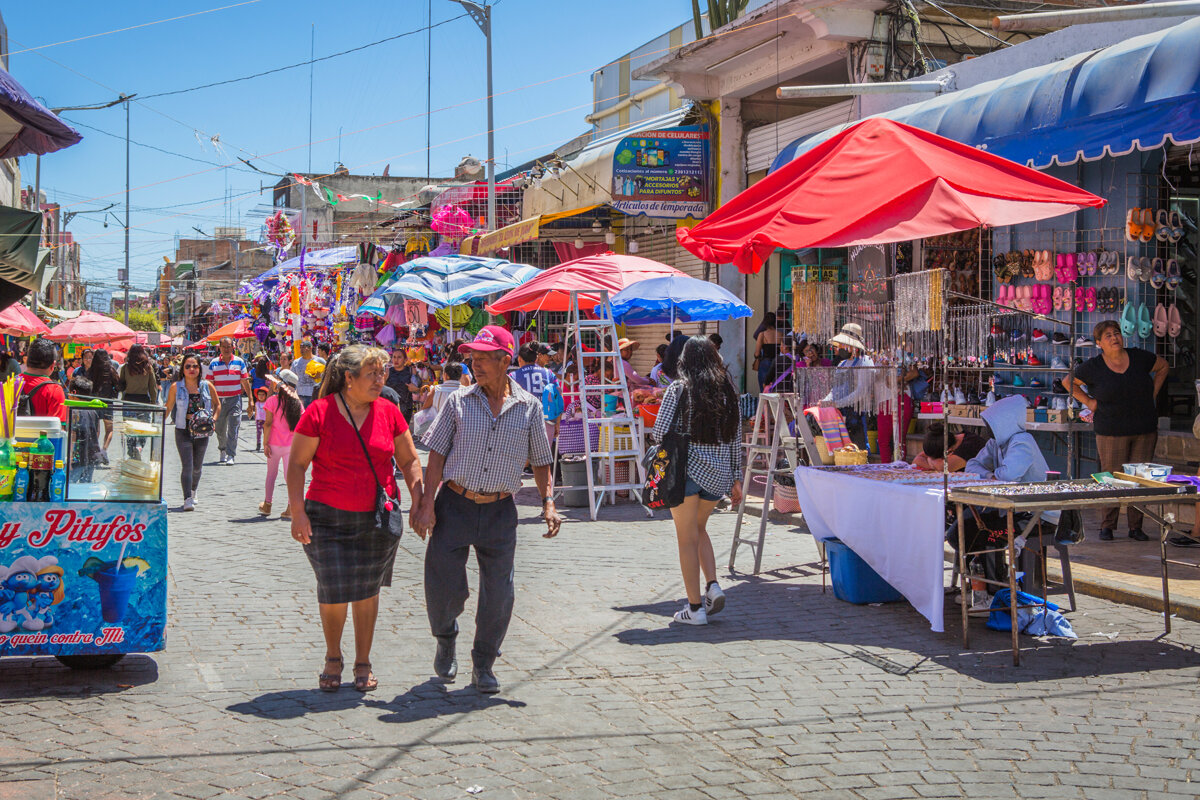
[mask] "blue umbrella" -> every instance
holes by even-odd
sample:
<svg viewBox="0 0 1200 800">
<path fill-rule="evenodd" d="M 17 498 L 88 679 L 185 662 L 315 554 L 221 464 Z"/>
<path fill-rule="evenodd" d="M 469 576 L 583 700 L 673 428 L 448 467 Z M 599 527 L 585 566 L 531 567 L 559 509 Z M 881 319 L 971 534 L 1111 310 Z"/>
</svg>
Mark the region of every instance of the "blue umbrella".
<svg viewBox="0 0 1200 800">
<path fill-rule="evenodd" d="M 719 285 L 687 276 L 668 275 L 644 280 L 631 284 L 610 299 L 613 314 L 616 321 L 629 325 L 662 324 L 681 322 L 720 321 L 753 316 L 752 309 Z M 601 309 L 598 305 L 595 310 L 600 313 Z"/>
<path fill-rule="evenodd" d="M 391 296 L 418 299 L 436 309 L 460 304 L 472 299 L 511 290 L 538 275 L 541 271 L 533 266 L 513 263 L 502 259 L 455 255 L 442 257 L 421 257 L 401 266 L 402 274 L 368 303 L 376 299 L 386 303 Z"/>
</svg>

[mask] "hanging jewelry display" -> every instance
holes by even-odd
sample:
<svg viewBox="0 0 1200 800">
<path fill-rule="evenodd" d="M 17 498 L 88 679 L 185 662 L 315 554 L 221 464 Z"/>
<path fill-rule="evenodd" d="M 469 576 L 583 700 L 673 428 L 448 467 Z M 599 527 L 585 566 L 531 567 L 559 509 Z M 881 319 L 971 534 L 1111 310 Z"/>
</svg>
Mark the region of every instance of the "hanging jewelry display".
<svg viewBox="0 0 1200 800">
<path fill-rule="evenodd" d="M 796 334 L 818 342 L 826 342 L 837 332 L 836 321 L 835 294 L 836 284 L 831 282 L 794 282 L 793 287 L 793 330 Z"/>
<path fill-rule="evenodd" d="M 944 278 L 945 273 L 939 269 L 899 275 L 894 278 L 896 330 L 901 333 L 924 331 L 940 331 L 942 327 L 942 313 Z"/>
</svg>

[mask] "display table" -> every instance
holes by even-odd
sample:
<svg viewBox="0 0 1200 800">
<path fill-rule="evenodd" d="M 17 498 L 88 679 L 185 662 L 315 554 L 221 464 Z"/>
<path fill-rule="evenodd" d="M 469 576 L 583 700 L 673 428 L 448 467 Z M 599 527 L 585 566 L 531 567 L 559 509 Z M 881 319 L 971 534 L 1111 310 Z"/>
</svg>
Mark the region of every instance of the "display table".
<svg viewBox="0 0 1200 800">
<path fill-rule="evenodd" d="M 1200 499 L 1194 486 L 1159 482 L 1117 473 L 1117 477 L 1139 485 L 1135 487 L 1109 487 L 1088 480 L 1060 481 L 1038 484 L 998 484 L 952 487 L 947 500 L 955 504 L 959 534 L 959 570 L 963 586 L 960 599 L 964 648 L 969 646 L 969 618 L 972 613 L 989 614 L 989 610 L 972 611 L 968 606 L 970 576 L 966 575 L 963 534 L 966 506 L 1001 511 L 1005 517 L 1008 533 L 1005 544 L 996 549 L 1007 556 L 1009 582 L 1003 584 L 1011 589 L 1010 597 L 1016 598 L 1015 514 L 1026 512 L 1032 514 L 1032 519 L 1023 532 L 1029 533 L 1034 523 L 1046 512 L 1051 510 L 1102 508 L 1118 505 L 1122 508 L 1135 507 L 1161 526 L 1160 547 L 1164 608 L 1164 630 L 1170 633 L 1170 611 L 1168 562 L 1165 548 L 1167 539 L 1174 531 L 1175 514 L 1163 512 L 1162 505 L 1196 504 Z M 1014 602 L 1009 606 L 1012 622 L 1013 665 L 1020 665 L 1017 618 L 1018 604 Z M 1151 506 L 1160 507 L 1157 514 Z"/>
<path fill-rule="evenodd" d="M 838 538 L 908 600 L 929 622 L 933 631 L 944 631 L 944 500 L 943 475 L 887 465 L 870 465 L 863 467 L 799 467 L 794 470 L 797 494 L 805 522 L 815 539 Z M 951 486 L 981 483 L 978 476 L 950 475 Z"/>
<path fill-rule="evenodd" d="M 1076 421 L 1063 423 L 1057 422 L 1025 422 L 1025 430 L 1032 432 L 1041 432 L 1064 433 L 1093 430 L 1090 423 Z M 983 427 L 986 422 L 980 417 L 964 417 L 952 415 L 945 419 L 949 424 L 965 426 Z M 944 416 L 940 413 L 920 413 L 915 416 L 918 420 L 942 421 Z"/>
</svg>

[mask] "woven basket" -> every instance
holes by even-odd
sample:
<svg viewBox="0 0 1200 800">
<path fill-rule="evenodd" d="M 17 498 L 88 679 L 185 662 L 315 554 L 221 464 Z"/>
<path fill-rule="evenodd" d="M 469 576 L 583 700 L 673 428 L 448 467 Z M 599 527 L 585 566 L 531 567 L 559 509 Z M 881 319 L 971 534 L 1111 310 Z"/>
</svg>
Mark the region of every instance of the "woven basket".
<svg viewBox="0 0 1200 800">
<path fill-rule="evenodd" d="M 787 513 L 799 513 L 801 509 L 795 488 L 776 484 L 773 488 L 773 506 L 776 511 Z"/>
<path fill-rule="evenodd" d="M 835 466 L 864 465 L 868 463 L 868 451 L 859 449 L 853 445 L 835 450 L 833 454 Z"/>
<path fill-rule="evenodd" d="M 581 454 L 586 452 L 583 434 L 583 420 L 564 420 L 560 425 L 558 440 L 560 454 Z M 589 437 L 591 441 L 591 448 L 594 453 L 599 449 L 600 432 L 598 426 L 594 424 L 589 426 Z"/>
</svg>

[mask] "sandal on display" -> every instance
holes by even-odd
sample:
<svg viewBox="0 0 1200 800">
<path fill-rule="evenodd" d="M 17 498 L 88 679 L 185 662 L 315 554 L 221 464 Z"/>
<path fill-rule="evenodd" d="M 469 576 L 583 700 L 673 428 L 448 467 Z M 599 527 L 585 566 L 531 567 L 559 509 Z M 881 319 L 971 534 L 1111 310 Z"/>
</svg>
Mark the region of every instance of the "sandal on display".
<svg viewBox="0 0 1200 800">
<path fill-rule="evenodd" d="M 1171 304 L 1168 310 L 1168 316 L 1167 333 L 1172 338 L 1178 337 L 1182 329 L 1182 322 L 1180 312 L 1175 304 Z"/>
<path fill-rule="evenodd" d="M 1064 287 L 1060 286 L 1056 286 L 1053 290 L 1052 297 L 1054 310 L 1065 310 L 1065 306 Z"/>
<path fill-rule="evenodd" d="M 1170 289 L 1174 290 L 1178 288 L 1181 282 L 1181 274 L 1179 265 L 1177 259 L 1168 259 L 1166 263 L 1166 284 Z"/>
<path fill-rule="evenodd" d="M 1153 274 L 1153 262 L 1151 258 L 1143 256 L 1139 258 L 1138 262 L 1139 268 L 1138 270 L 1139 280 L 1143 282 L 1149 282 Z"/>
<path fill-rule="evenodd" d="M 1086 287 L 1084 294 L 1084 299 L 1086 306 L 1086 311 L 1091 312 L 1095 312 L 1097 309 L 1097 302 L 1096 289 L 1093 287 Z"/>
<path fill-rule="evenodd" d="M 1184 232 L 1182 221 L 1179 212 L 1172 210 L 1169 214 L 1168 218 L 1170 229 L 1169 242 L 1176 243 L 1182 239 Z"/>
<path fill-rule="evenodd" d="M 1168 318 L 1167 309 L 1160 303 L 1156 305 L 1153 317 L 1153 331 L 1154 335 L 1161 338 L 1167 336 Z"/>
<path fill-rule="evenodd" d="M 1130 242 L 1138 242 L 1141 231 L 1141 217 L 1139 208 L 1132 208 L 1128 210 L 1126 218 L 1125 239 Z"/>
<path fill-rule="evenodd" d="M 1127 280 L 1132 281 L 1140 280 L 1140 275 L 1139 258 L 1136 256 L 1128 256 L 1126 263 L 1126 276 Z"/>
<path fill-rule="evenodd" d="M 1154 241 L 1156 233 L 1155 215 L 1153 208 L 1143 208 L 1141 216 L 1141 229 L 1140 242 L 1147 243 Z"/>
<path fill-rule="evenodd" d="M 319 690 L 326 692 L 332 692 L 337 691 L 340 687 L 343 664 L 343 660 L 340 656 L 335 658 L 329 657 L 325 658 L 326 670 L 319 675 Z M 336 664 L 339 668 L 336 673 L 328 670 L 329 664 Z"/>
<path fill-rule="evenodd" d="M 1122 334 L 1126 337 L 1131 337 L 1137 332 L 1137 322 L 1136 311 L 1132 304 L 1128 302 L 1124 305 L 1119 322 Z"/>
<path fill-rule="evenodd" d="M 1155 234 L 1156 240 L 1165 242 L 1169 240 L 1172 230 L 1168 220 L 1168 213 L 1166 209 L 1158 209 L 1156 217 Z"/>
<path fill-rule="evenodd" d="M 364 693 L 376 690 L 378 686 L 378 682 L 372 671 L 370 662 L 356 662 L 354 666 L 355 677 L 354 678 L 354 689 Z"/>
<path fill-rule="evenodd" d="M 1138 337 L 1143 340 L 1150 338 L 1153 332 L 1153 320 L 1149 310 L 1144 302 L 1139 306 L 1138 313 Z"/>
<path fill-rule="evenodd" d="M 1164 264 L 1161 258 L 1156 257 L 1152 259 L 1151 273 L 1149 281 L 1154 288 L 1162 288 L 1166 282 L 1166 274 Z"/>
<path fill-rule="evenodd" d="M 1074 292 L 1074 297 L 1075 309 L 1078 311 L 1086 311 L 1086 304 L 1084 291 L 1083 287 L 1077 287 Z"/>
</svg>

